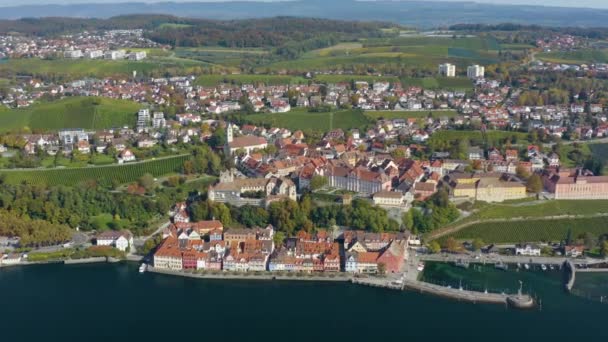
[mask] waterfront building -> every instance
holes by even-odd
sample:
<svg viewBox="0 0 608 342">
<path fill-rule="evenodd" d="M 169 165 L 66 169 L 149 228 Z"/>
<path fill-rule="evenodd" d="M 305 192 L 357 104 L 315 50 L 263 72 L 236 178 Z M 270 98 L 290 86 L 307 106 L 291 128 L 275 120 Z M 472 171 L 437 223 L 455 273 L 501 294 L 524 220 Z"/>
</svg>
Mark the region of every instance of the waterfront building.
<svg viewBox="0 0 608 342">
<path fill-rule="evenodd" d="M 539 246 L 531 244 L 517 244 L 515 248 L 515 253 L 516 255 L 527 256 L 540 256 L 541 254 L 541 249 Z"/>
<path fill-rule="evenodd" d="M 103 232 L 97 236 L 96 241 L 97 246 L 111 246 L 116 248 L 121 251 L 125 251 L 133 245 L 133 236 L 130 231 L 126 230 L 121 231 L 107 231 Z"/>
</svg>

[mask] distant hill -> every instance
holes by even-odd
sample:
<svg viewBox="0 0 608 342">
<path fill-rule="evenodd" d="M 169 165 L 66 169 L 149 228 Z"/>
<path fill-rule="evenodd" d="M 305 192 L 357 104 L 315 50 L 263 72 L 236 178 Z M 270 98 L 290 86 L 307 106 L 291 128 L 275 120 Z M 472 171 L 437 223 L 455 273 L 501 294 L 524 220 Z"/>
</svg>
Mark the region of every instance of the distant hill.
<svg viewBox="0 0 608 342">
<path fill-rule="evenodd" d="M 0 109 L 0 131 L 23 130 L 26 126 L 32 130 L 45 131 L 68 128 L 100 129 L 135 125 L 136 113 L 141 106 L 131 101 L 92 97 L 70 97 L 58 101 L 38 103 L 23 109 Z"/>
<path fill-rule="evenodd" d="M 514 5 L 496 5 L 465 2 L 403 1 L 303 0 L 284 2 L 207 2 L 177 3 L 167 2 L 153 3 L 89 4 L 59 5 L 30 5 L 3 7 L 0 12 L 0 19 L 13 19 L 27 17 L 67 16 L 89 18 L 108 18 L 114 16 L 129 14 L 163 14 L 195 18 L 230 19 L 271 17 L 280 16 L 314 17 L 332 19 L 355 20 L 378 20 L 410 25 L 422 28 L 445 26 L 461 23 L 485 23 L 492 24 L 505 22 L 551 26 L 608 27 L 608 10 Z"/>
</svg>

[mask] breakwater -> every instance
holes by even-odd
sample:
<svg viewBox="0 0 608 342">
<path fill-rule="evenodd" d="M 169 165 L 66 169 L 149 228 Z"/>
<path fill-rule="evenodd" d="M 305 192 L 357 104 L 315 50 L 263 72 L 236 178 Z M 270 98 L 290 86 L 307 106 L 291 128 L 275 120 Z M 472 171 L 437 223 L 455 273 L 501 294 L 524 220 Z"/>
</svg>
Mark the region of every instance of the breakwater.
<svg viewBox="0 0 608 342">
<path fill-rule="evenodd" d="M 446 298 L 474 303 L 480 303 L 509 305 L 516 308 L 531 308 L 535 306 L 534 301 L 531 296 L 521 294 L 513 295 L 481 292 L 445 287 L 421 281 L 405 280 L 389 282 L 378 279 L 368 278 L 353 278 L 352 283 L 369 286 L 386 288 L 398 290 L 408 290 L 435 295 Z"/>
</svg>

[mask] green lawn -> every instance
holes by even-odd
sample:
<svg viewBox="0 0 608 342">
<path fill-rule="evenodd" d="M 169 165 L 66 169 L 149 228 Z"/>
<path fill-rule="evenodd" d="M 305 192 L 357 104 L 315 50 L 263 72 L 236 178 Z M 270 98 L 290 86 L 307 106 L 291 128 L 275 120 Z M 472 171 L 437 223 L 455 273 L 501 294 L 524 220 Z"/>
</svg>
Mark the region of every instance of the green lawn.
<svg viewBox="0 0 608 342">
<path fill-rule="evenodd" d="M 463 139 L 469 139 L 473 145 L 478 145 L 483 144 L 483 139 L 481 131 L 467 131 L 445 130 L 443 131 L 439 131 L 433 134 L 429 140 L 429 144 L 435 145 L 440 145 L 444 142 L 451 142 Z M 528 135 L 524 133 L 518 132 L 494 131 L 487 131 L 487 138 L 490 145 L 498 145 L 502 139 L 511 139 L 515 138 L 515 143 L 528 143 Z"/>
<path fill-rule="evenodd" d="M 24 109 L 0 110 L 0 132 L 22 129 L 26 127 L 41 130 L 55 130 L 66 128 L 98 129 L 127 126 L 134 126 L 136 119 L 136 112 L 141 108 L 140 104 L 130 101 L 96 97 L 69 97 L 61 100 L 50 102 L 41 102 Z"/>
<path fill-rule="evenodd" d="M 291 130 L 304 130 L 327 131 L 339 128 L 343 129 L 360 128 L 370 124 L 370 120 L 361 111 L 353 110 L 336 110 L 331 112 L 317 113 L 313 113 L 309 112 L 305 109 L 298 108 L 286 113 L 258 114 L 251 114 L 244 118 L 259 125 L 264 124 L 270 124 L 271 126 L 287 128 Z"/>
<path fill-rule="evenodd" d="M 467 78 L 463 77 L 446 78 L 444 77 L 426 77 L 424 78 L 402 78 L 401 81 L 403 87 L 414 86 L 421 87 L 427 89 L 459 90 L 464 91 L 473 90 L 473 85 L 472 81 Z"/>
<path fill-rule="evenodd" d="M 488 243 L 509 243 L 530 242 L 553 241 L 562 241 L 567 235 L 570 229 L 573 237 L 577 237 L 587 232 L 594 234 L 596 236 L 608 234 L 608 217 L 597 217 L 595 218 L 565 219 L 553 220 L 533 220 L 506 222 L 497 222 L 474 224 L 452 235 L 455 239 L 468 240 L 479 238 Z"/>
</svg>

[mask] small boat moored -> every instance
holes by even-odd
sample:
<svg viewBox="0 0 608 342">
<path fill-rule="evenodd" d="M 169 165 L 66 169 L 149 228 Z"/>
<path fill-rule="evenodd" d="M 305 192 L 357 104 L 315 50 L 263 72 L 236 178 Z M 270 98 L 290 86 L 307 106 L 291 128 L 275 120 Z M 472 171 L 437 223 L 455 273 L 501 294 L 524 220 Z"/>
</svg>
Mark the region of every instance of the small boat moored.
<svg viewBox="0 0 608 342">
<path fill-rule="evenodd" d="M 547 266 L 545 264 L 541 264 L 541 267 L 542 271 L 546 271 L 547 270 Z"/>
<path fill-rule="evenodd" d="M 504 271 L 508 270 L 508 265 L 502 262 L 498 262 L 500 263 L 495 264 L 495 268 L 497 269 L 504 270 Z"/>
<path fill-rule="evenodd" d="M 142 263 L 139 268 L 139 273 L 144 273 L 147 269 L 147 265 L 144 263 Z"/>
<path fill-rule="evenodd" d="M 424 270 L 425 266 L 423 262 L 420 262 L 417 267 L 417 269 L 420 273 L 421 272 Z"/>
</svg>

